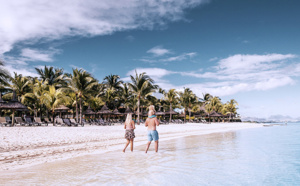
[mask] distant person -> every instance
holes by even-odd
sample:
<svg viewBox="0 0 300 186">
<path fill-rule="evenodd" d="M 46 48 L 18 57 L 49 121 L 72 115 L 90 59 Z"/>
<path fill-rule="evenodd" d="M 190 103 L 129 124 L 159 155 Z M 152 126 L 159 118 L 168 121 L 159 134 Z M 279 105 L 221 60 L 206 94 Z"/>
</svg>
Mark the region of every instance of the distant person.
<svg viewBox="0 0 300 186">
<path fill-rule="evenodd" d="M 148 127 L 148 135 L 147 133 L 148 139 L 148 141 L 145 152 L 146 154 L 150 146 L 152 140 L 153 141 L 155 142 L 155 152 L 158 152 L 158 143 L 159 137 L 158 133 L 156 129 L 156 126 L 159 126 L 159 122 L 156 116 L 155 115 L 155 110 L 154 105 L 150 105 L 149 108 L 148 117 L 145 123 L 145 127 Z"/>
<path fill-rule="evenodd" d="M 131 151 L 133 151 L 133 141 L 135 137 L 134 128 L 135 130 L 135 123 L 132 119 L 132 114 L 127 114 L 127 116 L 126 120 L 124 124 L 124 129 L 126 129 L 125 134 L 125 138 L 127 141 L 126 145 L 125 143 L 125 148 L 123 150 L 124 154 L 126 149 L 130 142 L 131 146 Z"/>
</svg>

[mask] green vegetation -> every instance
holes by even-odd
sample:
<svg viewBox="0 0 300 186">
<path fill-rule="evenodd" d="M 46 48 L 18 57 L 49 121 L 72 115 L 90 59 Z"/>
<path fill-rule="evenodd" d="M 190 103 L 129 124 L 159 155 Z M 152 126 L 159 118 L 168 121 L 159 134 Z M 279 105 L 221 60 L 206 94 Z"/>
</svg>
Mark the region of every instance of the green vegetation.
<svg viewBox="0 0 300 186">
<path fill-rule="evenodd" d="M 15 73 L 11 77 L 7 71 L 3 69 L 3 63 L 0 61 L 0 90 L 3 95 L 3 99 L 9 101 L 12 97 L 12 90 L 16 92 L 17 99 L 26 106 L 35 117 L 40 116 L 49 116 L 50 112 L 53 118 L 55 109 L 61 105 L 64 105 L 72 109 L 75 117 L 77 121 L 82 122 L 83 111 L 89 106 L 97 112 L 105 103 L 109 109 L 122 108 L 124 109 L 129 108 L 137 113 L 137 120 L 139 124 L 140 113 L 151 104 L 155 105 L 157 110 L 161 107 L 165 111 L 171 111 L 177 108 L 184 110 L 185 115 L 184 120 L 196 118 L 191 113 L 197 113 L 203 116 L 205 112 L 211 114 L 215 112 L 232 117 L 237 113 L 237 109 L 238 103 L 233 99 L 223 105 L 219 97 L 204 93 L 203 98 L 198 97 L 190 88 L 184 88 L 182 92 L 172 89 L 167 91 L 160 88 L 145 72 L 140 74 L 136 72 L 134 76 L 130 76 L 131 82 L 126 83 L 122 81 L 118 75 L 107 75 L 101 83 L 88 72 L 82 69 L 73 69 L 72 74 L 64 73 L 63 69 L 55 68 L 46 66 L 42 69 L 35 68 L 39 77 L 30 77 Z M 152 95 L 156 92 L 160 93 L 164 96 L 160 99 Z M 8 114 L 12 113 L 8 110 L 2 110 Z M 172 118 L 171 112 L 169 116 L 170 122 Z"/>
</svg>

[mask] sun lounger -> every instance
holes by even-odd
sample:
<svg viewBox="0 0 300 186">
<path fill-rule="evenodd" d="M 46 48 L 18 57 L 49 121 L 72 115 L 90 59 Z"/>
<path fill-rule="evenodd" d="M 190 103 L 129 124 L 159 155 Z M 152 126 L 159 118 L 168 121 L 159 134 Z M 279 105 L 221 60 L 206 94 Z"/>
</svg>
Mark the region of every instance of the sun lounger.
<svg viewBox="0 0 300 186">
<path fill-rule="evenodd" d="M 72 124 L 69 119 L 61 119 L 63 120 L 63 124 L 64 123 L 68 126 L 72 126 Z M 74 124 L 74 126 L 75 126 L 75 125 Z"/>
<path fill-rule="evenodd" d="M 62 118 L 56 118 L 55 121 L 55 126 L 59 125 L 64 126 L 66 125 L 64 122 Z"/>
<path fill-rule="evenodd" d="M 26 123 L 30 126 L 37 125 L 35 126 L 39 126 L 39 124 L 35 122 L 32 121 L 31 118 L 25 118 L 25 123 Z"/>
<path fill-rule="evenodd" d="M 82 124 L 76 122 L 75 119 L 70 119 L 71 124 L 73 124 L 75 126 L 81 125 L 83 127 L 84 126 L 84 122 L 82 122 Z"/>
<path fill-rule="evenodd" d="M 25 122 L 23 120 L 21 117 L 15 117 L 15 124 L 20 124 L 21 126 L 25 126 L 27 124 L 30 126 L 32 125 Z"/>
<path fill-rule="evenodd" d="M 38 117 L 34 117 L 34 121 L 37 123 L 38 123 L 39 126 L 46 125 L 44 126 L 48 126 L 48 123 L 42 122 L 40 118 Z"/>
<path fill-rule="evenodd" d="M 7 122 L 5 117 L 0 117 L 0 125 L 3 126 L 3 125 L 6 126 L 12 126 L 10 125 L 12 124 Z"/>
</svg>

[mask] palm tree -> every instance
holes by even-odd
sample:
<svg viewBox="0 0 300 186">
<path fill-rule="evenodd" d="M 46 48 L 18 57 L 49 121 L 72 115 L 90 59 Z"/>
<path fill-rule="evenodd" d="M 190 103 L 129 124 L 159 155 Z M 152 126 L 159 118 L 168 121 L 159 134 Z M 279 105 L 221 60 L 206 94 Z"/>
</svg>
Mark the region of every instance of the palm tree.
<svg viewBox="0 0 300 186">
<path fill-rule="evenodd" d="M 117 90 L 118 90 L 122 88 L 123 81 L 121 79 L 120 81 L 120 76 L 118 75 L 109 75 L 105 77 L 104 80 L 103 84 L 107 87 L 106 88 Z"/>
<path fill-rule="evenodd" d="M 221 112 L 223 108 L 223 105 L 220 98 L 216 96 L 212 97 L 211 96 L 207 102 L 206 101 L 205 109 L 208 114 L 210 114 L 214 111 L 217 112 Z"/>
<path fill-rule="evenodd" d="M 8 80 L 10 77 L 10 76 L 9 72 L 5 69 L 3 68 L 4 64 L 1 60 L 0 62 L 0 86 L 7 86 L 8 84 Z"/>
<path fill-rule="evenodd" d="M 224 114 L 230 114 L 230 119 L 232 119 L 232 114 L 236 114 L 237 113 L 236 111 L 238 108 L 237 109 L 238 103 L 236 100 L 232 99 L 229 101 L 225 104 L 224 103 L 223 111 L 224 109 Z"/>
<path fill-rule="evenodd" d="M 164 98 L 170 105 L 169 110 L 170 108 L 170 116 L 169 121 L 171 124 L 172 116 L 171 110 L 173 110 L 172 108 L 172 104 L 175 104 L 178 100 L 178 93 L 175 89 L 171 89 L 167 92 L 163 91 L 160 91 L 164 94 Z"/>
<path fill-rule="evenodd" d="M 40 76 L 40 77 L 43 81 L 49 85 L 53 85 L 57 88 L 62 87 L 66 87 L 67 85 L 65 80 L 65 76 L 63 72 L 63 69 L 56 68 L 50 67 L 45 66 L 44 69 L 35 68 L 37 72 Z"/>
<path fill-rule="evenodd" d="M 80 115 L 80 123 L 82 123 L 82 100 L 83 98 L 87 98 L 90 94 L 94 92 L 93 86 L 97 86 L 98 85 L 97 81 L 93 78 L 91 74 L 82 69 L 76 69 L 73 69 L 73 74 L 72 72 L 71 78 L 68 78 L 69 84 L 71 91 L 75 93 L 76 95 L 76 118 L 78 122 L 78 109 L 77 111 L 78 106 L 77 101 L 79 97 Z"/>
<path fill-rule="evenodd" d="M 181 104 L 184 108 L 184 112 L 185 114 L 187 109 L 189 113 L 189 122 L 191 119 L 191 111 L 193 107 L 197 102 L 197 96 L 188 88 L 184 88 L 184 91 L 179 93 L 180 97 L 180 100 Z M 186 116 L 184 119 L 184 123 L 186 120 Z"/>
<path fill-rule="evenodd" d="M 14 72 L 14 77 L 10 77 L 10 80 L 11 84 L 9 85 L 11 89 L 16 91 L 17 99 L 23 103 L 24 104 L 26 97 L 25 98 L 26 93 L 32 92 L 31 87 L 30 85 L 32 81 L 27 76 L 23 77 L 22 74 L 18 74 Z M 13 94 L 14 93 L 8 93 L 4 95 L 4 98 L 9 99 L 7 98 L 12 98 Z"/>
<path fill-rule="evenodd" d="M 71 101 L 70 97 L 66 96 L 66 94 L 64 91 L 64 89 L 60 89 L 56 90 L 55 86 L 51 85 L 50 87 L 49 85 L 49 90 L 45 90 L 40 98 L 43 104 L 46 105 L 47 108 L 52 111 L 53 123 L 54 126 L 54 116 L 55 108 L 56 108 L 63 104 L 67 104 Z"/>
<path fill-rule="evenodd" d="M 135 77 L 131 75 L 130 75 L 132 83 L 129 83 L 129 87 L 131 88 L 133 93 L 136 95 L 137 99 L 137 108 L 138 120 L 138 124 L 140 124 L 140 103 L 141 99 L 143 99 L 147 96 L 152 94 L 158 87 L 157 85 L 154 85 L 154 80 L 152 79 L 144 72 L 138 75 L 136 71 L 136 75 Z"/>
</svg>

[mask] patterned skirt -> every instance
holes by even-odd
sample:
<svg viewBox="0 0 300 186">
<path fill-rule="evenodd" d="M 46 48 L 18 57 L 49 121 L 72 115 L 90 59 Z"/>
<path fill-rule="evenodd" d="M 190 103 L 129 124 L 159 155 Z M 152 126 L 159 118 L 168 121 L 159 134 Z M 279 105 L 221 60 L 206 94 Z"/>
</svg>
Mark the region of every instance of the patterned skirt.
<svg viewBox="0 0 300 186">
<path fill-rule="evenodd" d="M 130 130 L 126 130 L 125 133 L 125 139 L 129 140 L 135 138 L 135 134 L 133 129 L 128 129 Z"/>
</svg>

